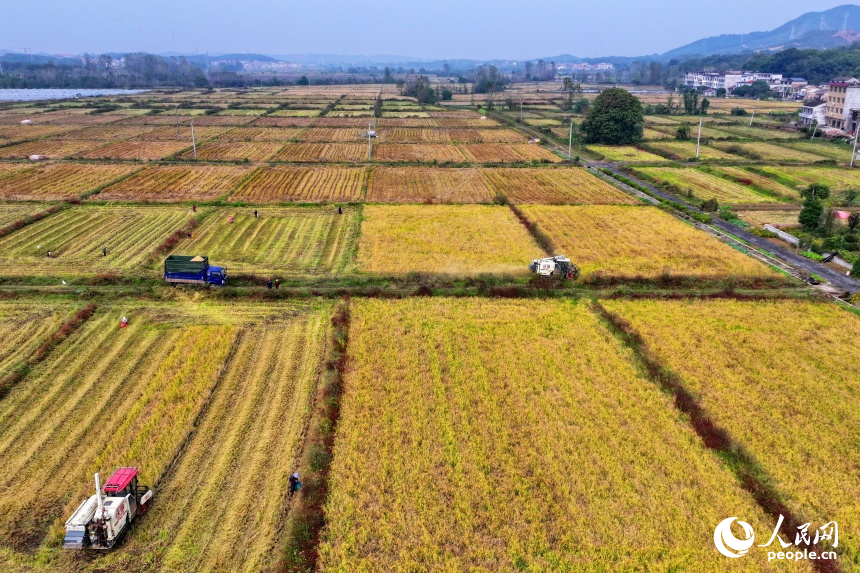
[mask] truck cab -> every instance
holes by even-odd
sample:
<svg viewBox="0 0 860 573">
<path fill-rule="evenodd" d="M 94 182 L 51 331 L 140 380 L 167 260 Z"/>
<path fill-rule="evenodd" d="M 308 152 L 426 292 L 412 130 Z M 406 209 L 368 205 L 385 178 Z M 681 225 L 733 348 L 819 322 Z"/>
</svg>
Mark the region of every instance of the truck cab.
<svg viewBox="0 0 860 573">
<path fill-rule="evenodd" d="M 207 270 L 207 283 L 211 285 L 223 286 L 227 284 L 227 272 L 226 268 L 215 266 L 210 266 Z"/>
</svg>

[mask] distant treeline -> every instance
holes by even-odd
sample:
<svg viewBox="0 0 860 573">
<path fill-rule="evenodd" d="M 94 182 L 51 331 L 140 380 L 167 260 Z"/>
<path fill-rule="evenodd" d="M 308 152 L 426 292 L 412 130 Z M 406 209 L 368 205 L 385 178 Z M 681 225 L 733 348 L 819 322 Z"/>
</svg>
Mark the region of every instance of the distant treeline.
<svg viewBox="0 0 860 573">
<path fill-rule="evenodd" d="M 165 57 L 143 53 L 129 53 L 118 59 L 106 54 L 97 56 L 86 54 L 80 59 L 65 58 L 61 60 L 42 62 L 17 58 L 11 61 L 0 62 L 0 88 L 145 88 L 165 86 L 188 87 L 205 87 L 209 84 L 203 69 L 181 57 Z"/>
</svg>

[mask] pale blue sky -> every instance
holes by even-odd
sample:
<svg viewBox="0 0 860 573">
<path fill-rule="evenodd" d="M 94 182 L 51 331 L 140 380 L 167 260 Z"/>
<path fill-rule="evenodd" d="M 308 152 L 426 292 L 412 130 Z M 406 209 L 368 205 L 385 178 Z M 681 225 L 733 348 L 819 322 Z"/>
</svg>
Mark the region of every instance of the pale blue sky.
<svg viewBox="0 0 860 573">
<path fill-rule="evenodd" d="M 253 52 L 274 54 L 313 53 L 360 55 L 392 54 L 425 58 L 528 59 L 565 53 L 586 57 L 613 55 L 632 56 L 663 52 L 705 36 L 772 29 L 808 11 L 820 11 L 847 3 L 843 0 L 727 0 L 704 2 L 697 0 L 501 0 L 473 2 L 466 0 L 435 0 L 421 3 L 407 0 L 321 0 L 310 2 L 263 0 L 155 0 L 130 2 L 49 0 L 14 2 L 9 0 L 0 12 L 0 48 L 12 49 L 29 48 L 37 52 L 60 53 L 143 51 L 155 52 Z"/>
</svg>

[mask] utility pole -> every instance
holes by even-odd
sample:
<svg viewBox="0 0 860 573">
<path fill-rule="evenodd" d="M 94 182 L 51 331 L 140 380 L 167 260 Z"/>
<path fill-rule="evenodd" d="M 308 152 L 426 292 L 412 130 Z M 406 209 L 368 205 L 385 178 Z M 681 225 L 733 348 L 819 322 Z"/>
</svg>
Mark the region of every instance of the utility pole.
<svg viewBox="0 0 860 573">
<path fill-rule="evenodd" d="M 855 128 L 853 147 L 852 156 L 849 168 L 853 168 L 854 163 L 857 151 L 858 132 L 860 134 L 860 129 Z"/>
<path fill-rule="evenodd" d="M 178 112 L 178 105 L 180 104 L 176 104 L 175 109 L 175 115 L 177 134 L 177 140 L 181 139 L 179 123 Z"/>
<path fill-rule="evenodd" d="M 816 133 L 818 125 L 818 123 L 819 122 L 815 121 L 813 133 L 810 139 L 810 140 L 814 139 L 814 137 Z"/>
<path fill-rule="evenodd" d="M 703 118 L 700 118 L 698 133 L 697 141 L 696 154 L 696 159 L 699 159 L 701 135 Z"/>
<path fill-rule="evenodd" d="M 752 114 L 749 125 L 751 127 L 752 125 L 755 113 L 755 109 L 752 113 Z"/>
<path fill-rule="evenodd" d="M 572 142 L 573 118 L 571 116 L 570 125 L 569 140 L 568 159 L 571 160 Z"/>
<path fill-rule="evenodd" d="M 193 148 L 194 158 L 196 161 L 197 157 L 196 140 L 194 130 L 193 120 L 191 120 L 191 131 Z"/>
</svg>

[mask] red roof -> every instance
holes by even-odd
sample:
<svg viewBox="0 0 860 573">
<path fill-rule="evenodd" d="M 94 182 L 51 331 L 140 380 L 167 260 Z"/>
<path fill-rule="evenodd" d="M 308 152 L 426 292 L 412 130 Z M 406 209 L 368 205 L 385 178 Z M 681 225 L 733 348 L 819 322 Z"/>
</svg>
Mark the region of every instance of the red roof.
<svg viewBox="0 0 860 573">
<path fill-rule="evenodd" d="M 124 489 L 138 474 L 138 469 L 133 467 L 119 467 L 114 472 L 104 485 L 103 489 L 105 493 L 116 493 Z"/>
</svg>

